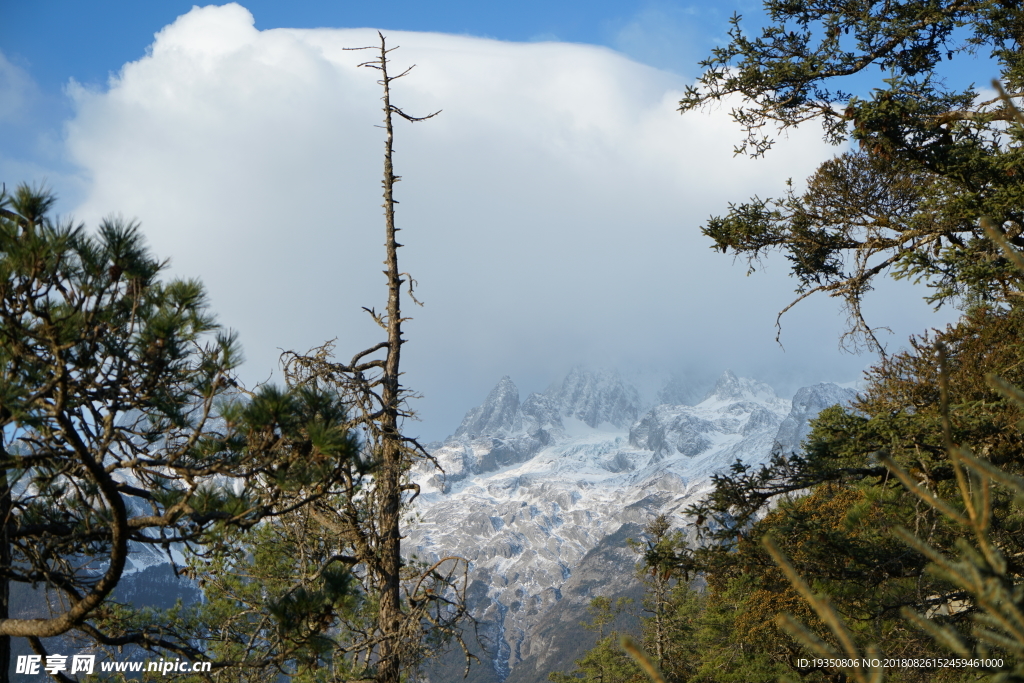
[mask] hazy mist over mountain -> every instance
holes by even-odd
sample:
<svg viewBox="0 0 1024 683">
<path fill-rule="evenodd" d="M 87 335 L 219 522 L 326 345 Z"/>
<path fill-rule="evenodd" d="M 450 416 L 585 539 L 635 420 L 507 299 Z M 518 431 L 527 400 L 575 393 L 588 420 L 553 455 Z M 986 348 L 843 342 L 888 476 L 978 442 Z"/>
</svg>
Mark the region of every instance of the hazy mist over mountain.
<svg viewBox="0 0 1024 683">
<path fill-rule="evenodd" d="M 836 150 L 822 143 L 817 129 L 792 132 L 783 150 L 759 161 L 732 156 L 741 131 L 728 119 L 729 106 L 681 117 L 675 110 L 686 80 L 601 46 L 553 42 L 518 43 L 455 35 L 388 31 L 395 67 L 418 66 L 395 86 L 394 101 L 415 116 L 444 110 L 426 123 L 399 126 L 396 139 L 402 267 L 414 276 L 423 308 L 407 306 L 405 384 L 425 396 L 416 405 L 424 422 L 410 431 L 436 440 L 499 378 L 509 373 L 525 391 L 539 391 L 578 362 L 613 368 L 655 385 L 672 372 L 709 385 L 724 368 L 771 383 L 785 397 L 811 381 L 855 381 L 872 358 L 841 353 L 836 345 L 844 321 L 836 301 L 811 297 L 783 318 L 782 348 L 775 341 L 775 314 L 794 297 L 786 263 L 773 259 L 746 278 L 746 266 L 711 250 L 698 227 L 730 202 L 780 194 L 787 178 L 801 179 Z M 361 307 L 383 307 L 382 249 L 380 96 L 373 71 L 358 68 L 362 55 L 342 48 L 374 44 L 377 32 L 369 29 L 257 29 L 247 8 L 231 4 L 193 9 L 159 32 L 150 47 L 98 88 L 68 85 L 74 108 L 63 143 L 76 173 L 54 178 L 57 189 L 77 198 L 72 214 L 91 225 L 112 211 L 140 221 L 156 255 L 170 258 L 173 274 L 203 279 L 222 323 L 238 331 L 248 360 L 241 373 L 249 385 L 275 376 L 280 349 L 304 350 L 334 338 L 341 360 L 380 339 L 379 330 Z M 866 297 L 869 320 L 893 327 L 887 342 L 898 348 L 908 335 L 951 317 L 934 315 L 911 288 L 888 283 Z"/>
</svg>

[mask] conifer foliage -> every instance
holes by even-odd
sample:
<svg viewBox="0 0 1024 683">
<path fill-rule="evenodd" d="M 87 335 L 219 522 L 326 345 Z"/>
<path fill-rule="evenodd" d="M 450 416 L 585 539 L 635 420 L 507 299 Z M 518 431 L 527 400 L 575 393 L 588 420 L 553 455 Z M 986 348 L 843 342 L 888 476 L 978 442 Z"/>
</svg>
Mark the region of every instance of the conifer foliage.
<svg viewBox="0 0 1024 683">
<path fill-rule="evenodd" d="M 11 637 L 25 637 L 37 653 L 46 654 L 40 639 L 70 633 L 98 645 L 133 645 L 199 659 L 205 652 L 192 633 L 142 616 L 111 598 L 133 552 L 148 546 L 175 562 L 171 550 L 204 553 L 217 546 L 227 529 L 248 529 L 319 497 L 338 479 L 339 466 L 357 453 L 340 402 L 330 395 L 310 389 L 282 392 L 265 389 L 245 408 L 230 405 L 239 353 L 234 337 L 220 329 L 208 311 L 205 292 L 198 280 L 160 280 L 165 264 L 147 252 L 138 225 L 113 219 L 103 221 L 95 233 L 52 217 L 53 194 L 23 185 L 12 194 L 0 193 L 0 521 L 0 637 L 0 677 L 7 678 Z M 29 616 L 9 614 L 10 584 L 19 583 L 44 593 L 50 613 Z"/>
<path fill-rule="evenodd" d="M 791 187 L 775 199 L 754 198 L 730 206 L 727 214 L 710 218 L 703 230 L 717 249 L 742 255 L 754 267 L 766 252 L 784 253 L 798 284 L 798 300 L 818 291 L 840 299 L 849 315 L 848 341 L 880 351 L 883 347 L 862 312 L 861 303 L 876 277 L 887 274 L 928 283 L 932 303 L 953 303 L 967 307 L 980 302 L 1005 300 L 1023 278 L 984 234 L 977 217 L 989 216 L 1016 248 L 1024 246 L 1023 134 L 1012 122 L 1012 103 L 1024 97 L 1024 8 L 1019 2 L 942 0 L 849 3 L 842 0 L 766 0 L 767 24 L 755 38 L 743 31 L 741 16 L 733 16 L 729 43 L 714 50 L 697 85 L 688 88 L 679 106 L 685 112 L 735 96 L 741 98 L 731 113 L 747 134 L 736 152 L 759 157 L 773 146 L 775 131 L 817 121 L 831 144 L 853 142 L 854 148 L 821 165 L 802 190 Z M 973 85 L 956 88 L 957 76 L 943 72 L 945 62 L 967 60 L 979 54 L 994 61 L 1008 98 L 985 94 Z"/>
<path fill-rule="evenodd" d="M 1023 377 L 1024 189 L 1024 121 L 1017 108 L 1024 95 L 1024 9 L 1019 2 L 767 0 L 768 23 L 757 38 L 746 35 L 735 16 L 729 42 L 703 63 L 706 72 L 680 103 L 683 111 L 741 95 L 733 115 L 748 134 L 736 151 L 759 157 L 774 144 L 769 131 L 817 120 L 831 143 L 853 142 L 856 147 L 822 164 L 801 191 L 789 186 L 782 198 L 738 203 L 703 227 L 717 249 L 744 255 L 753 267 L 766 252 L 780 251 L 789 259 L 800 299 L 819 291 L 840 298 L 851 316 L 849 332 L 882 355 L 857 403 L 823 410 L 799 453 L 777 452 L 760 468 L 738 462 L 715 478 L 713 493 L 688 511 L 697 542 L 674 550 L 651 544 L 641 566 L 677 581 L 667 608 L 679 615 L 667 639 L 679 648 L 675 658 L 652 656 L 658 643 L 645 631 L 647 658 L 660 659 L 661 679 L 672 682 L 785 681 L 1024 681 L 1024 410 Z M 910 339 L 909 349 L 888 356 L 860 308 L 875 276 L 887 274 L 926 282 L 932 303 L 955 303 L 965 312 L 955 325 Z M 942 62 L 977 53 L 992 58 L 1000 71 L 995 96 L 980 96 L 974 86 L 956 89 L 942 78 Z M 868 96 L 844 92 L 854 75 L 875 87 Z M 601 680 L 580 671 L 576 680 Z"/>
</svg>

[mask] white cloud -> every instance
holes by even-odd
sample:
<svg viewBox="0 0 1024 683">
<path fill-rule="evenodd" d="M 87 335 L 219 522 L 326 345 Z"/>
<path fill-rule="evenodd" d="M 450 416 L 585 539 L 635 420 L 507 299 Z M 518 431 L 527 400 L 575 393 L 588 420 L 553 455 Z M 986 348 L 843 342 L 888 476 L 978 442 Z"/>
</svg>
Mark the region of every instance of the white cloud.
<svg viewBox="0 0 1024 683">
<path fill-rule="evenodd" d="M 833 302 L 810 303 L 791 318 L 786 355 L 773 342 L 774 313 L 789 300 L 792 285 L 783 266 L 747 279 L 709 246 L 697 228 L 710 213 L 722 213 L 728 201 L 778 192 L 785 177 L 803 178 L 830 153 L 813 129 L 796 133 L 765 161 L 732 157 L 739 134 L 724 111 L 680 117 L 675 108 L 683 82 L 605 48 L 553 43 L 512 43 L 450 35 L 390 32 L 395 69 L 414 62 L 419 66 L 394 86 L 393 101 L 413 115 L 445 110 L 427 123 L 398 126 L 396 149 L 403 266 L 418 279 L 426 308 L 410 310 L 406 351 L 407 383 L 427 396 L 420 404 L 428 437 L 444 436 L 502 374 L 510 373 L 522 389 L 533 390 L 571 363 L 582 361 L 669 367 L 693 366 L 849 380 L 865 360 L 836 355 L 835 338 L 840 325 Z M 240 331 L 248 359 L 248 381 L 266 378 L 281 348 L 304 349 L 336 336 L 342 358 L 380 336 L 361 306 L 383 307 L 382 249 L 380 96 L 375 72 L 355 66 L 372 55 L 342 49 L 376 43 L 376 34 L 366 30 L 256 30 L 247 9 L 231 5 L 194 9 L 158 34 L 149 54 L 125 67 L 106 92 L 75 91 L 77 114 L 68 126 L 68 147 L 91 188 L 76 215 L 91 222 L 113 211 L 140 219 L 157 255 L 171 257 L 175 274 L 203 277 L 222 322 Z"/>
</svg>

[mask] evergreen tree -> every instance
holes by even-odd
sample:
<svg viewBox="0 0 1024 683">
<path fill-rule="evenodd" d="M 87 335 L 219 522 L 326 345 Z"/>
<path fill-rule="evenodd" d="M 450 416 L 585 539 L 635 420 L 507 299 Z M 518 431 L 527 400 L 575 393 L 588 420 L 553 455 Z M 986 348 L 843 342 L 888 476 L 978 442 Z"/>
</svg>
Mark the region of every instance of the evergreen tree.
<svg viewBox="0 0 1024 683">
<path fill-rule="evenodd" d="M 832 407 L 820 414 L 801 454 L 777 453 L 771 463 L 755 469 L 737 462 L 730 472 L 716 476 L 713 493 L 690 509 L 700 532 L 701 543 L 668 560 L 686 571 L 700 570 L 707 585 L 706 605 L 695 638 L 700 672 L 694 680 L 729 680 L 712 662 L 732 661 L 732 670 L 789 672 L 810 680 L 832 680 L 836 672 L 801 669 L 796 662 L 809 653 L 775 624 L 778 613 L 794 614 L 814 636 L 841 649 L 829 625 L 815 614 L 759 541 L 769 534 L 795 573 L 805 578 L 815 593 L 828 597 L 833 612 L 844 621 L 854 644 L 879 643 L 887 656 L 948 656 L 941 644 L 904 618 L 907 610 L 927 616 L 938 627 L 951 630 L 966 648 L 974 647 L 973 609 L 963 608 L 967 594 L 961 584 L 929 569 L 934 558 L 911 549 L 896 531 L 903 526 L 936 552 L 956 556 L 964 528 L 942 510 L 906 492 L 906 483 L 893 475 L 894 466 L 935 499 L 956 499 L 961 482 L 944 441 L 973 444 L 975 451 L 1010 477 L 1024 470 L 1024 439 L 1017 425 L 1021 415 L 1015 396 L 985 378 L 1000 374 L 1013 382 L 1021 381 L 1023 313 L 1019 308 L 978 307 L 946 330 L 912 340 L 911 349 L 882 361 L 868 376 L 868 384 L 859 401 L 849 408 Z M 1017 586 L 1024 575 L 1024 518 L 1011 493 L 994 489 L 987 496 L 989 515 L 984 537 L 1005 555 L 1000 579 Z M 907 670 L 886 672 L 890 680 L 971 680 L 972 670 Z M 936 344 L 944 349 L 946 397 L 943 401 Z M 714 617 L 718 605 L 729 606 Z"/>
<path fill-rule="evenodd" d="M 103 646 L 135 645 L 197 659 L 204 651 L 188 631 L 147 619 L 110 600 L 135 547 L 163 549 L 173 563 L 171 548 L 204 552 L 232 528 L 245 529 L 321 497 L 339 478 L 341 463 L 355 456 L 355 444 L 345 428 L 344 411 L 336 397 L 311 389 L 281 393 L 266 389 L 242 416 L 237 408 L 218 408 L 231 395 L 239 354 L 234 337 L 221 331 L 209 313 L 204 291 L 199 281 L 159 280 L 165 265 L 148 253 L 137 225 L 113 219 L 102 222 L 95 234 L 52 217 L 53 195 L 22 185 L 11 195 L 0 193 L 0 517 L 3 521 L 0 543 L 0 678 L 8 675 L 11 636 L 26 638 L 37 653 L 46 654 L 41 639 L 71 632 Z M 9 586 L 16 582 L 44 591 L 53 613 L 42 619 L 9 614 Z M 284 438 L 296 429 L 307 434 L 303 442 Z M 285 495 L 301 486 L 301 496 Z"/>
<path fill-rule="evenodd" d="M 790 128 L 813 120 L 819 122 L 829 143 L 855 142 L 854 149 L 824 163 L 800 191 L 790 188 L 781 198 L 733 204 L 726 215 L 711 218 L 703 229 L 718 249 L 744 255 L 753 267 L 765 252 L 780 251 L 789 259 L 800 299 L 819 291 L 841 299 L 850 317 L 849 334 L 877 350 L 883 349 L 861 312 L 861 300 L 879 273 L 927 281 L 934 304 L 1005 301 L 1023 277 L 983 233 L 977 217 L 989 216 L 1015 247 L 1024 246 L 1024 175 L 1021 128 L 1012 126 L 1012 101 L 1024 97 L 1024 9 L 1019 2 L 941 0 L 849 3 L 838 0 L 766 0 L 769 22 L 757 38 L 743 33 L 740 16 L 733 17 L 729 44 L 714 50 L 697 85 L 689 88 L 679 106 L 685 112 L 732 96 L 743 97 L 731 113 L 748 134 L 736 151 L 758 157 L 774 144 L 766 130 Z M 994 60 L 1008 99 L 981 96 L 974 86 L 954 88 L 943 75 L 943 62 L 980 56 Z M 870 95 L 851 95 L 854 78 Z"/>
<path fill-rule="evenodd" d="M 645 543 L 635 542 L 631 544 L 641 559 L 637 568 L 638 576 L 646 590 L 643 602 L 642 643 L 664 676 L 667 683 L 685 680 L 693 663 L 690 650 L 693 623 L 689 600 L 692 595 L 689 584 L 696 576 L 686 558 L 686 539 L 680 531 L 672 530 L 668 517 L 660 514 L 644 528 Z"/>
<path fill-rule="evenodd" d="M 606 596 L 596 596 L 587 607 L 592 620 L 580 624 L 584 629 L 598 633 L 598 641 L 583 657 L 575 662 L 575 668 L 571 673 L 555 672 L 549 673 L 549 679 L 555 683 L 574 683 L 580 681 L 591 683 L 637 683 L 643 680 L 642 673 L 633 661 L 619 646 L 620 634 L 615 631 L 606 632 L 607 627 L 614 622 L 623 609 L 627 607 L 629 600 L 625 598 L 612 599 Z"/>
<path fill-rule="evenodd" d="M 961 531 L 954 553 L 925 540 L 919 528 L 895 527 L 894 535 L 930 561 L 929 569 L 938 577 L 961 590 L 925 612 L 905 606 L 903 616 L 942 647 L 956 655 L 968 678 L 977 679 L 982 672 L 990 674 L 988 681 L 1024 681 L 1024 595 L 1017 548 L 1007 548 L 993 533 L 1001 519 L 993 500 L 1009 495 L 1016 498 L 1010 515 L 1019 519 L 1024 502 L 1024 479 L 1003 470 L 953 440 L 953 420 L 949 410 L 949 389 L 941 345 L 939 350 L 939 383 L 943 441 L 956 482 L 951 498 L 938 494 L 929 484 L 905 470 L 886 455 L 880 460 L 916 499 Z M 846 662 L 830 666 L 837 680 L 879 683 L 888 675 L 887 666 L 877 663 L 882 650 L 874 643 L 863 649 L 853 636 L 849 623 L 835 611 L 828 596 L 812 589 L 771 537 L 764 537 L 764 546 L 790 582 L 832 634 L 825 641 L 788 614 L 779 616 L 778 623 L 813 654 L 826 658 L 843 658 Z M 988 382 L 1015 405 L 1018 411 L 1024 412 L 1024 391 L 991 374 Z M 1024 259 L 992 226 L 986 226 L 991 237 L 1016 266 L 1024 270 Z M 970 635 L 964 633 L 965 623 L 970 625 Z"/>
<path fill-rule="evenodd" d="M 819 291 L 841 298 L 850 316 L 850 334 L 883 354 L 860 401 L 850 408 L 834 407 L 821 413 L 801 453 L 776 453 L 767 465 L 755 468 L 739 463 L 715 478 L 713 494 L 690 510 L 700 535 L 697 546 L 660 557 L 679 572 L 698 570 L 708 586 L 687 640 L 697 664 L 688 681 L 771 680 L 780 675 L 812 681 L 977 680 L 984 670 L 996 680 L 1019 680 L 1024 638 L 1021 597 L 1022 518 L 1017 497 L 1024 489 L 1020 419 L 1021 313 L 1019 303 L 1024 261 L 1014 248 L 1024 246 L 1021 142 L 1024 137 L 1014 103 L 1024 96 L 1024 7 L 1015 2 L 838 2 L 834 0 L 766 1 L 769 23 L 756 38 L 743 34 L 740 17 L 734 17 L 730 43 L 714 51 L 697 86 L 689 89 L 680 104 L 684 112 L 734 95 L 743 97 L 732 113 L 748 135 L 736 152 L 760 156 L 774 144 L 766 129 L 819 121 L 830 143 L 854 142 L 855 148 L 821 165 L 802 191 L 790 187 L 782 198 L 738 203 L 703 227 L 718 249 L 745 255 L 753 267 L 764 253 L 779 250 L 790 260 L 800 299 Z M 957 325 L 912 340 L 910 349 L 889 358 L 860 310 L 861 300 L 878 274 L 926 281 L 932 303 L 961 305 L 966 314 Z M 1007 657 L 1003 663 L 953 669 L 876 669 L 805 666 L 801 657 L 880 655 L 899 656 Z M 985 101 L 972 87 L 951 89 L 941 75 L 942 62 L 978 52 L 995 60 L 1006 92 Z M 851 81 L 875 87 L 868 96 L 848 93 Z"/>
<path fill-rule="evenodd" d="M 707 584 L 707 596 L 693 643 L 699 664 L 692 680 L 730 681 L 737 670 L 745 681 L 771 670 L 810 681 L 977 680 L 982 672 L 994 673 L 992 680 L 1019 680 L 1024 638 L 1020 585 L 1024 578 L 1020 494 L 1024 491 L 1021 422 L 1024 395 L 1012 386 L 1021 381 L 1022 309 L 1017 303 L 1024 260 L 1013 246 L 1013 224 L 981 219 L 976 226 L 998 271 L 976 265 L 951 275 L 957 286 L 976 294 L 964 317 L 948 329 L 912 339 L 910 349 L 882 360 L 868 375 L 868 387 L 853 407 L 824 410 L 800 453 L 776 453 L 769 464 L 755 469 L 738 462 L 730 472 L 716 476 L 713 494 L 691 508 L 702 542 L 667 560 L 683 571 L 700 570 Z M 938 659 L 950 653 L 982 663 L 962 668 L 915 666 L 894 669 L 801 665 L 802 658 L 886 656 Z M 842 182 L 816 187 L 818 200 L 867 211 L 859 188 Z M 857 163 L 903 164 L 892 149 L 867 150 Z M 888 217 L 904 220 L 920 208 L 909 202 Z M 1006 140 L 1020 140 L 1024 122 L 1005 128 Z M 1002 99 L 1006 118 L 1016 113 L 1010 95 Z M 828 269 L 818 264 L 806 271 L 828 277 Z M 1010 194 L 1019 190 L 1012 180 L 1003 184 Z M 728 604 L 727 612 L 712 612 L 715 604 Z M 720 670 L 727 654 L 730 672 Z M 992 154 L 1014 151 L 1012 144 Z"/>
</svg>

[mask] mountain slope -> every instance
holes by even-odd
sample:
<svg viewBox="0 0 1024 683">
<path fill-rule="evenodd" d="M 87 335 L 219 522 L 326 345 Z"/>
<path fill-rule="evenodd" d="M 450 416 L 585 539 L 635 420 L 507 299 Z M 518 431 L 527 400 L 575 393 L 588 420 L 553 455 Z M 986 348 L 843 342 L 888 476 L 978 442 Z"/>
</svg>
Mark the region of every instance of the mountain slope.
<svg viewBox="0 0 1024 683">
<path fill-rule="evenodd" d="M 796 448 L 807 432 L 806 422 L 825 406 L 850 400 L 855 392 L 830 384 L 801 389 L 794 402 L 779 398 L 768 385 L 726 371 L 698 405 L 643 405 L 637 391 L 614 373 L 575 369 L 560 383 L 521 402 L 512 379 L 503 377 L 481 406 L 470 411 L 457 431 L 431 453 L 445 470 L 443 475 L 424 467 L 413 474 L 422 491 L 415 506 L 419 522 L 411 527 L 404 548 L 425 561 L 453 553 L 469 560 L 474 584 L 473 609 L 486 641 L 493 644 L 485 657 L 496 681 L 546 680 L 546 672 L 567 648 L 556 639 L 575 628 L 589 600 L 596 595 L 635 592 L 634 563 L 623 533 L 635 535 L 657 514 L 667 514 L 683 525 L 683 510 L 710 489 L 711 476 L 739 458 L 748 463 L 764 462 L 775 447 Z"/>
</svg>

